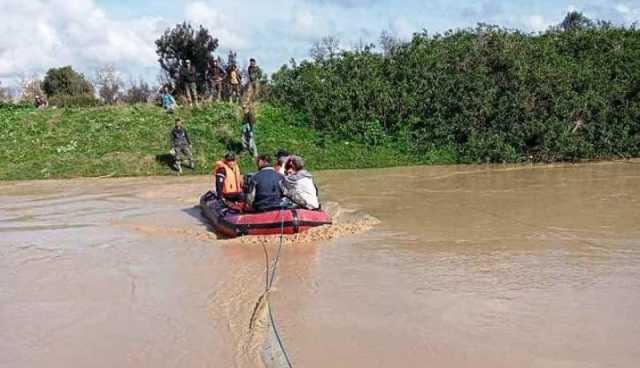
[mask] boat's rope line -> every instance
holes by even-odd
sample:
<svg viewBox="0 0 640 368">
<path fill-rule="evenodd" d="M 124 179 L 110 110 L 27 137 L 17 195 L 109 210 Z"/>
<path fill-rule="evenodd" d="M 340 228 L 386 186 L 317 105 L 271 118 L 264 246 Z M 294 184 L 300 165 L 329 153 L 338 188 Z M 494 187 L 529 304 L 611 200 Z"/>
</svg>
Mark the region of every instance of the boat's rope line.
<svg viewBox="0 0 640 368">
<path fill-rule="evenodd" d="M 259 299 L 252 316 L 250 324 L 250 328 L 252 328 L 256 313 L 259 308 L 260 303 L 265 302 L 266 306 L 273 331 L 281 351 L 282 351 L 284 357 L 289 368 L 293 368 L 293 367 L 279 333 L 277 327 L 270 302 L 269 301 L 269 295 L 275 278 L 284 241 L 284 216 L 281 208 L 280 213 L 281 224 L 279 244 L 277 252 L 272 265 L 270 268 L 269 253 L 266 246 L 266 242 L 262 243 L 263 250 L 265 255 L 265 265 L 266 269 L 265 276 L 265 289 L 263 294 Z"/>
</svg>

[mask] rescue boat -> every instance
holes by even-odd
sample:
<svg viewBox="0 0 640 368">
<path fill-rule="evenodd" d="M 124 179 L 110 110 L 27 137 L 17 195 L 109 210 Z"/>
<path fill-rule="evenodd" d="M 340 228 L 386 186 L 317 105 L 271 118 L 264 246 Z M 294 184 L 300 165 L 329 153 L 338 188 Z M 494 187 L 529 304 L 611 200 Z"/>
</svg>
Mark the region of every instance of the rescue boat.
<svg viewBox="0 0 640 368">
<path fill-rule="evenodd" d="M 259 213 L 245 212 L 230 208 L 212 192 L 208 192 L 200 198 L 200 205 L 202 213 L 209 221 L 218 234 L 230 238 L 249 235 L 276 235 L 281 233 L 292 234 L 303 232 L 313 227 L 333 224 L 330 216 L 322 210 L 292 209 L 280 209 Z"/>
</svg>

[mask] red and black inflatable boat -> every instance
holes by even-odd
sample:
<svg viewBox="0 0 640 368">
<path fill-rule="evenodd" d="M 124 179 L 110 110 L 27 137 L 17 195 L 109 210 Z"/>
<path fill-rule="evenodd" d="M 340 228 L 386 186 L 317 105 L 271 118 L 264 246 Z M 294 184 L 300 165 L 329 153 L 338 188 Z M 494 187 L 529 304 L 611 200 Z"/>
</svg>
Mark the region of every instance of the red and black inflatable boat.
<svg viewBox="0 0 640 368">
<path fill-rule="evenodd" d="M 228 237 L 234 237 L 248 235 L 277 235 L 282 231 L 286 234 L 293 234 L 305 231 L 313 227 L 332 224 L 331 218 L 327 213 L 321 210 L 293 209 L 281 209 L 259 213 L 242 212 L 229 208 L 213 192 L 208 192 L 200 198 L 200 206 L 203 214 L 211 223 L 218 234 Z"/>
</svg>

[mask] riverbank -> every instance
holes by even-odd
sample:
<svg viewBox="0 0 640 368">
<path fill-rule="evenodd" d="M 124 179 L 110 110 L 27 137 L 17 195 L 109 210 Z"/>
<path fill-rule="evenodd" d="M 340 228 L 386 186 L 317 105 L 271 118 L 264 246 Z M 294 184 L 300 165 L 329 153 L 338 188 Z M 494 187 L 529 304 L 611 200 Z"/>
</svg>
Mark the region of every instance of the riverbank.
<svg viewBox="0 0 640 368">
<path fill-rule="evenodd" d="M 147 105 L 36 110 L 30 108 L 0 109 L 0 128 L 6 136 L 0 155 L 0 180 L 17 180 L 107 176 L 113 177 L 177 175 L 170 165 L 169 147 L 169 133 L 177 117 L 182 118 L 193 141 L 193 149 L 197 167 L 192 171 L 186 170 L 185 175 L 209 173 L 213 163 L 228 150 L 242 152 L 240 137 L 240 111 L 236 105 L 221 103 L 195 108 L 182 108 L 174 115 L 168 115 L 159 107 Z M 259 152 L 273 153 L 281 147 L 302 155 L 312 170 L 384 167 L 418 164 L 438 164 L 455 163 L 455 159 L 447 154 L 436 152 L 419 157 L 393 149 L 391 144 L 382 146 L 370 146 L 350 141 L 342 141 L 324 136 L 306 125 L 301 116 L 268 104 L 260 104 L 257 109 L 256 137 Z M 248 154 L 242 153 L 240 166 L 247 171 L 255 167 Z"/>
</svg>

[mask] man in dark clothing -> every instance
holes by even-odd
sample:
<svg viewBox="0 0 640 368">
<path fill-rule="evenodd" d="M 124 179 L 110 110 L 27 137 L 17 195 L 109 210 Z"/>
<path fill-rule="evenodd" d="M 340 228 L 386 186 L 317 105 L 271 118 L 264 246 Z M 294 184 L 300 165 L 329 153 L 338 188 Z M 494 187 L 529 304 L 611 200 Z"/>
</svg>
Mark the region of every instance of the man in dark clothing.
<svg viewBox="0 0 640 368">
<path fill-rule="evenodd" d="M 258 212 L 263 212 L 280 208 L 283 195 L 281 188 L 281 183 L 284 179 L 284 176 L 276 172 L 271 165 L 271 159 L 269 155 L 259 155 L 256 160 L 259 171 L 252 177 L 253 185 L 253 189 L 247 197 L 247 202 Z"/>
<path fill-rule="evenodd" d="M 226 77 L 226 73 L 224 69 L 219 65 L 219 61 L 217 59 L 213 59 L 210 65 L 209 76 L 211 91 L 212 96 L 216 96 L 216 100 L 221 100 L 223 86 L 223 82 Z"/>
<path fill-rule="evenodd" d="M 249 83 L 249 96 L 252 101 L 259 93 L 260 81 L 262 77 L 262 73 L 261 69 L 257 66 L 255 58 L 250 58 L 250 66 L 248 67 Z"/>
<path fill-rule="evenodd" d="M 190 60 L 186 60 L 181 70 L 180 74 L 183 85 L 183 89 L 185 90 L 185 95 L 190 105 L 193 106 L 194 101 L 197 106 L 198 104 L 197 83 L 197 74 L 195 66 L 192 65 Z"/>
<path fill-rule="evenodd" d="M 182 169 L 181 164 L 184 160 L 188 162 L 188 167 L 192 169 L 194 168 L 193 158 L 191 148 L 191 141 L 186 130 L 183 126 L 181 119 L 176 119 L 175 126 L 172 130 L 170 135 L 172 148 L 170 153 L 174 156 L 175 162 L 175 167 L 179 174 L 182 174 Z"/>
<path fill-rule="evenodd" d="M 34 107 L 38 109 L 45 108 L 49 105 L 48 104 L 46 100 L 39 95 L 38 94 L 35 98 L 34 103 Z"/>
</svg>

